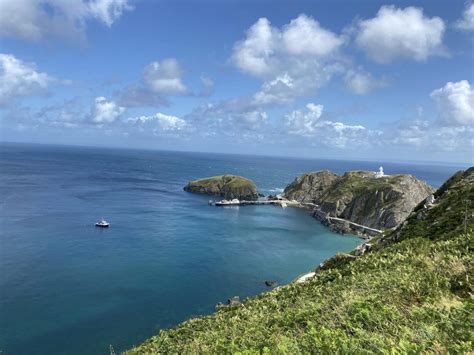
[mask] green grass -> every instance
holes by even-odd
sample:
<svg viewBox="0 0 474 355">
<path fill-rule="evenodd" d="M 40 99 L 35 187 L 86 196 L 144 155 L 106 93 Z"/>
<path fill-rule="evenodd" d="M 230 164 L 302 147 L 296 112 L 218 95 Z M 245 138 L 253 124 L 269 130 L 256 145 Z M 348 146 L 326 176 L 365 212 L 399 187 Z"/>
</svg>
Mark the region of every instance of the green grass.
<svg viewBox="0 0 474 355">
<path fill-rule="evenodd" d="M 330 189 L 327 196 L 324 198 L 330 201 L 336 201 L 344 196 L 358 195 L 364 193 L 390 188 L 398 183 L 403 179 L 403 175 L 393 175 L 377 179 L 364 177 L 365 172 L 350 172 L 343 175 Z"/>
<path fill-rule="evenodd" d="M 232 188 L 240 188 L 245 187 L 250 189 L 255 188 L 255 184 L 250 180 L 240 176 L 230 175 L 222 175 L 218 176 L 214 176 L 200 179 L 189 182 L 188 186 L 192 187 L 193 186 L 197 186 L 208 187 L 210 188 L 217 185 L 223 186 L 225 184 Z"/>
<path fill-rule="evenodd" d="M 301 353 L 449 353 L 468 353 L 473 347 L 474 305 L 473 301 L 474 253 L 474 239 L 472 218 L 464 225 L 465 210 L 461 201 L 472 197 L 473 180 L 471 175 L 458 178 L 438 194 L 438 206 L 426 211 L 420 207 L 404 226 L 374 241 L 374 250 L 358 258 L 341 254 L 329 259 L 312 280 L 302 284 L 293 283 L 247 300 L 242 306 L 225 307 L 212 315 L 191 319 L 172 329 L 164 330 L 138 347 L 130 350 L 129 354 L 174 353 L 294 354 Z"/>
</svg>

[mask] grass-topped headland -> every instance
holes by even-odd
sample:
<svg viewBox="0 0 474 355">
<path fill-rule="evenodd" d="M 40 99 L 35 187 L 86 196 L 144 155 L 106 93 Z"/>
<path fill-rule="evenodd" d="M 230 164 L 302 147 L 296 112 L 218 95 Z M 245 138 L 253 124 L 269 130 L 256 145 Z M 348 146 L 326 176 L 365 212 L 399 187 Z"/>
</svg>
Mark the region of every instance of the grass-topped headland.
<svg viewBox="0 0 474 355">
<path fill-rule="evenodd" d="M 248 354 L 277 353 L 282 354 L 317 353 L 466 353 L 473 350 L 474 305 L 473 301 L 474 247 L 472 208 L 474 180 L 474 168 L 463 172 L 436 193 L 437 199 L 433 206 L 419 205 L 406 221 L 395 230 L 371 241 L 371 250 L 358 257 L 355 252 L 348 257 L 339 256 L 327 261 L 308 282 L 293 283 L 249 299 L 240 306 L 225 307 L 213 314 L 188 320 L 175 328 L 164 330 L 141 345 L 129 351 L 130 354 L 175 353 L 235 353 Z"/>
<path fill-rule="evenodd" d="M 253 200 L 258 198 L 258 192 L 255 183 L 251 180 L 241 176 L 231 175 L 222 175 L 218 176 L 209 177 L 191 181 L 184 187 L 185 191 L 204 194 L 221 196 L 227 199 L 231 199 L 235 198 L 247 200 Z"/>
<path fill-rule="evenodd" d="M 298 177 L 285 189 L 284 196 L 289 199 L 295 199 L 302 202 L 315 204 L 314 216 L 337 231 L 344 233 L 364 233 L 364 230 L 343 221 L 347 221 L 378 230 L 386 230 L 396 227 L 410 214 L 414 207 L 434 192 L 433 188 L 411 175 L 400 174 L 377 177 L 374 172 L 364 171 L 350 171 L 340 176 L 328 171 L 323 171 L 308 173 Z M 342 222 L 336 219 L 342 219 Z"/>
</svg>

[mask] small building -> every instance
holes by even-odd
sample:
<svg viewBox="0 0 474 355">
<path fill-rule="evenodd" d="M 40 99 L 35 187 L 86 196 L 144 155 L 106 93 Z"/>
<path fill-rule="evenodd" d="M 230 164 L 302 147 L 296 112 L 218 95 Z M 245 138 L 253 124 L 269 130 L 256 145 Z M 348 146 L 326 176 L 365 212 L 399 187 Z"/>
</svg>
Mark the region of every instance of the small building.
<svg viewBox="0 0 474 355">
<path fill-rule="evenodd" d="M 375 172 L 375 178 L 381 178 L 387 175 L 384 174 L 384 172 L 383 168 L 381 165 L 379 168 L 379 171 Z"/>
</svg>

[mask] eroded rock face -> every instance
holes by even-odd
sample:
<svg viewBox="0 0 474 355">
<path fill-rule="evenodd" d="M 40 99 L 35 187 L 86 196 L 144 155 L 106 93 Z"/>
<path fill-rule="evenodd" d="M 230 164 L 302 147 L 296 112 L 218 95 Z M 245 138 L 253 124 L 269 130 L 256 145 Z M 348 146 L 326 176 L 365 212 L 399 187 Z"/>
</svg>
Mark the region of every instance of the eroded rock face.
<svg viewBox="0 0 474 355">
<path fill-rule="evenodd" d="M 316 172 L 310 172 L 295 178 L 295 180 L 286 187 L 283 193 L 284 197 L 290 200 L 296 200 L 300 202 L 310 203 L 314 203 L 320 199 L 323 194 L 332 184 L 338 177 L 337 175 L 327 170 Z"/>
<path fill-rule="evenodd" d="M 256 186 L 254 182 L 241 176 L 229 175 L 223 175 L 221 176 L 216 176 L 190 181 L 184 188 L 185 191 L 196 193 L 221 196 L 226 199 L 232 199 L 236 198 L 242 200 L 255 200 L 259 197 Z"/>
<path fill-rule="evenodd" d="M 318 205 L 314 212 L 314 216 L 326 224 L 330 224 L 337 230 L 344 233 L 357 233 L 357 226 L 345 224 L 340 221 L 331 221 L 331 217 L 336 217 L 365 226 L 381 230 L 393 228 L 401 223 L 421 201 L 434 192 L 433 188 L 411 175 L 393 175 L 375 179 L 373 172 L 359 171 L 347 172 L 341 177 L 323 170 L 323 172 L 306 174 L 298 178 L 285 189 L 285 197 L 295 199 L 301 202 L 312 202 Z"/>
</svg>

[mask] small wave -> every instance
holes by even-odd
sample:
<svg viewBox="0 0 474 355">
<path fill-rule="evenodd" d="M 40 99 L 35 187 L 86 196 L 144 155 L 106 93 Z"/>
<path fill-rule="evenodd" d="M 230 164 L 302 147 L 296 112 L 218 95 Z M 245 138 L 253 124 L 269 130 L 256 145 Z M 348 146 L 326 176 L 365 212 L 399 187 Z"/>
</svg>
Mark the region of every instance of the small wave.
<svg viewBox="0 0 474 355">
<path fill-rule="evenodd" d="M 267 190 L 270 192 L 275 192 L 280 193 L 284 191 L 284 188 L 274 188 L 272 189 Z"/>
</svg>

